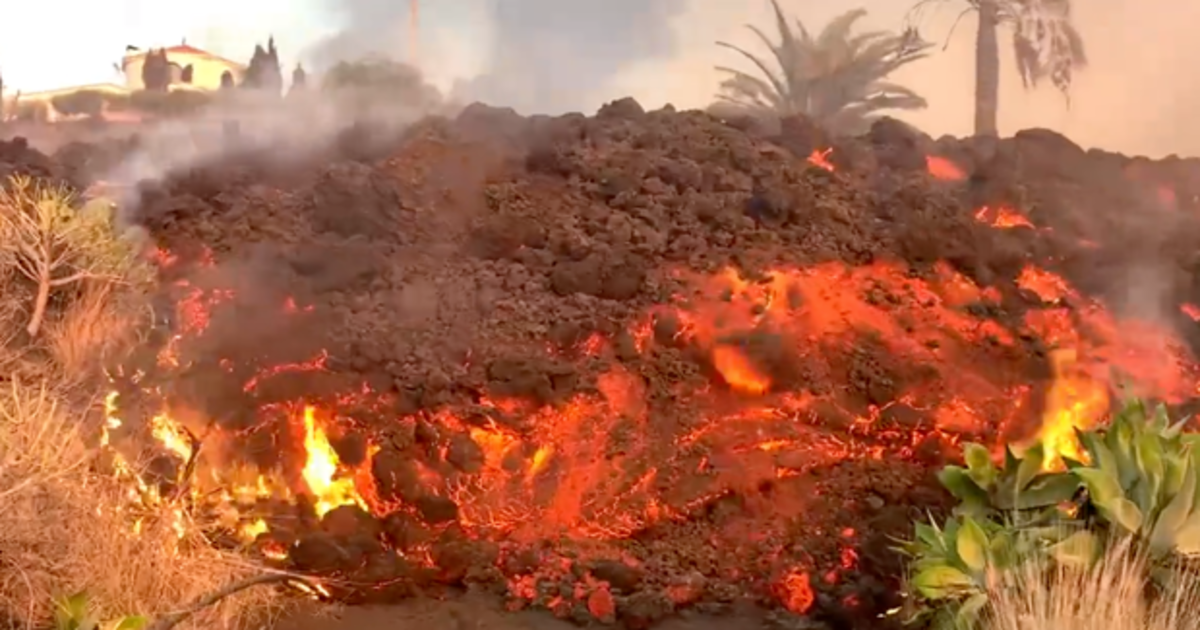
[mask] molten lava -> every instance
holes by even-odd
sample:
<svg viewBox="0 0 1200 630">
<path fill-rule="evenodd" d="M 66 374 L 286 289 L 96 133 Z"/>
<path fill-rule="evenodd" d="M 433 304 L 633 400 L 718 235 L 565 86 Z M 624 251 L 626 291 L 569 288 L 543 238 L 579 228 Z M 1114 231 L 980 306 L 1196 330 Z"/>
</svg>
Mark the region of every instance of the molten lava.
<svg viewBox="0 0 1200 630">
<path fill-rule="evenodd" d="M 164 389 L 138 384 L 140 396 L 157 402 L 139 425 L 116 393 L 107 404 L 109 434 L 145 429 L 158 455 L 178 464 L 175 486 L 188 486 L 193 502 L 221 514 L 220 525 L 295 570 L 331 572 L 354 583 L 403 583 L 411 573 L 378 575 L 401 560 L 452 582 L 463 545 L 487 545 L 487 571 L 500 573 L 511 597 L 567 612 L 578 606 L 597 618 L 612 618 L 623 572 L 666 562 L 649 551 L 669 543 L 674 564 L 663 589 L 677 603 L 696 601 L 703 589 L 686 572 L 702 565 L 707 575 L 767 597 L 799 615 L 814 606 L 814 584 L 836 584 L 859 569 L 859 536 L 850 520 L 862 506 L 843 503 L 821 486 L 820 476 L 852 462 L 925 472 L 921 458 L 941 461 L 962 438 L 991 441 L 1038 435 L 1054 454 L 1079 457 L 1073 431 L 1104 420 L 1115 371 L 1132 381 L 1138 392 L 1172 402 L 1194 397 L 1200 373 L 1185 346 L 1167 328 L 1115 316 L 1049 269 L 1027 265 L 1016 278 L 985 288 L 944 262 L 920 269 L 877 259 L 859 267 L 836 262 L 744 272 L 729 267 L 710 274 L 679 270 L 662 279 L 680 287 L 674 299 L 627 323 L 628 349 L 597 331 L 574 348 L 550 348 L 558 358 L 577 353 L 586 385 L 552 404 L 480 393 L 468 402 L 400 414 L 394 401 L 362 384 L 330 396 L 259 404 L 248 429 L 225 428 Z M 176 333 L 157 360 L 160 369 L 180 370 L 180 348 L 206 332 L 211 311 L 237 298 L 227 291 L 180 285 Z M 254 402 L 274 378 L 329 371 L 329 352 L 305 360 L 256 365 L 232 389 Z M 361 517 L 369 534 L 336 548 L 350 559 L 332 568 L 302 553 Z M 1013 210 L 983 208 L 976 218 L 999 229 L 1030 224 Z M 1052 377 L 1031 382 L 1033 345 L 1052 361 Z M 814 526 L 825 526 L 813 548 L 783 543 Z M 301 317 L 312 311 L 289 298 L 280 307 L 278 317 Z M 271 458 L 251 457 L 248 440 L 269 437 Z M 931 174 L 954 172 L 931 156 Z M 828 150 L 809 160 L 826 169 Z M 571 582 L 546 594 L 544 584 Z M 226 377 L 242 373 L 221 362 Z"/>
<path fill-rule="evenodd" d="M 929 155 L 926 158 L 927 172 L 936 179 L 946 181 L 961 181 L 966 179 L 966 175 L 958 165 L 948 159 L 939 156 Z"/>
</svg>

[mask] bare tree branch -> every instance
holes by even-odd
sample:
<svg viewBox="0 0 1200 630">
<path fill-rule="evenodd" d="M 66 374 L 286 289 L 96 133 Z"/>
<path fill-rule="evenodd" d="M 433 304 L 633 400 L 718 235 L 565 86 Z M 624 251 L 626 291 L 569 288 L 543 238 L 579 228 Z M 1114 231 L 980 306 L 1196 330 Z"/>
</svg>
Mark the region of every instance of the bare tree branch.
<svg viewBox="0 0 1200 630">
<path fill-rule="evenodd" d="M 301 577 L 288 574 L 278 573 L 257 576 L 238 582 L 233 583 L 197 599 L 193 604 L 182 610 L 166 614 L 153 621 L 147 626 L 145 630 L 171 630 L 195 614 L 218 603 L 224 599 L 239 592 L 253 587 L 272 584 L 293 583 L 299 585 L 316 592 L 320 591 L 319 586 L 311 581 Z"/>
</svg>

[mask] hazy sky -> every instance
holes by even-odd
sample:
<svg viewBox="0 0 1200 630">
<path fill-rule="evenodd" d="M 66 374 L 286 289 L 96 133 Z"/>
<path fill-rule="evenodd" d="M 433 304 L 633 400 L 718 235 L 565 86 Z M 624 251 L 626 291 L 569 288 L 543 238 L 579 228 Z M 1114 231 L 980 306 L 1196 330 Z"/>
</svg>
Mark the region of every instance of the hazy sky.
<svg viewBox="0 0 1200 630">
<path fill-rule="evenodd" d="M 712 44 L 719 38 L 750 46 L 756 42 L 741 25 L 752 21 L 770 29 L 768 0 L 641 0 L 637 3 L 586 1 L 591 8 L 611 6 L 612 16 L 580 18 L 575 33 L 562 33 L 561 21 L 536 19 L 551 5 L 569 9 L 576 0 L 422 0 L 422 67 L 442 85 L 477 74 L 498 56 L 491 42 L 519 40 L 527 21 L 528 75 L 571 76 L 572 63 L 596 73 L 596 55 L 631 55 L 611 45 L 623 37 L 651 38 L 656 32 L 642 21 L 660 20 L 663 42 L 649 48 L 661 54 L 648 60 L 612 59 L 612 77 L 579 77 L 580 106 L 593 107 L 603 101 L 630 93 L 651 108 L 669 101 L 683 107 L 706 105 L 718 79 L 711 66 L 740 62 Z M 57 0 L 12 3 L 0 24 L 0 69 L 9 85 L 29 90 L 114 79 L 112 68 L 126 45 L 172 45 L 186 37 L 189 43 L 235 59 L 247 59 L 255 43 L 274 33 L 287 63 L 314 52 L 328 36 L 369 22 L 370 37 L 349 36 L 402 58 L 405 52 L 407 1 L 399 0 Z M 1200 3 L 1177 0 L 1088 0 L 1076 3 L 1077 21 L 1089 48 L 1092 65 L 1079 79 L 1070 108 L 1056 91 L 1023 92 L 1012 71 L 1007 36 L 1002 41 L 1001 128 L 1005 134 L 1030 125 L 1059 129 L 1082 144 L 1154 155 L 1172 153 L 1200 155 L 1200 71 L 1200 38 L 1190 32 L 1200 20 Z M 969 134 L 971 119 L 973 18 L 963 18 L 945 50 L 893 77 L 925 95 L 932 107 L 905 117 L 931 133 Z M 780 0 L 785 9 L 815 30 L 836 13 L 860 6 L 871 12 L 863 27 L 900 29 L 910 0 L 867 0 L 845 3 L 824 0 Z M 921 23 L 924 36 L 942 42 L 964 1 L 947 0 Z M 492 18 L 496 1 L 510 12 L 503 23 Z M 511 12 L 525 6 L 531 18 L 514 20 Z M 510 30 L 508 37 L 494 37 L 497 23 Z M 637 25 L 612 33 L 614 23 Z M 611 31 L 605 47 L 595 43 L 606 38 L 601 28 Z M 672 8 L 646 12 L 645 6 L 668 6 Z"/>
</svg>

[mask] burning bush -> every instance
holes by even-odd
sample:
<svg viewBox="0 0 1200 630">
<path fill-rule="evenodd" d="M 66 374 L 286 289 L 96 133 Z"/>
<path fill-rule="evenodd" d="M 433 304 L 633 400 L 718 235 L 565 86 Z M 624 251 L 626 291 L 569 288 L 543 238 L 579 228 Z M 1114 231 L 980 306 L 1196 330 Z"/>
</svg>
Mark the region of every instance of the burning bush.
<svg viewBox="0 0 1200 630">
<path fill-rule="evenodd" d="M 177 610 L 182 604 L 256 572 L 236 555 L 214 550 L 185 516 L 170 505 L 148 509 L 126 479 L 94 471 L 96 451 L 89 448 L 78 419 L 46 386 L 28 388 L 12 383 L 0 393 L 0 483 L 5 510 L 0 511 L 0 554 L 6 561 L 0 572 L 0 609 L 28 624 L 50 619 L 54 600 L 73 592 L 87 591 L 98 618 L 114 618 L 134 611 L 152 615 Z M 257 590 L 240 594 L 198 614 L 195 627 L 241 628 L 247 612 L 270 612 L 273 598 L 269 591 Z"/>
<path fill-rule="evenodd" d="M 55 613 L 109 620 L 131 612 L 150 615 L 150 629 L 164 630 L 189 620 L 199 627 L 239 628 L 260 613 L 269 613 L 275 599 L 269 591 L 240 592 L 256 584 L 291 580 L 291 576 L 261 573 L 235 553 L 216 551 L 184 503 L 145 484 L 143 450 L 122 454 L 109 447 L 107 430 L 68 401 L 94 398 L 95 388 L 107 382 L 99 368 L 132 347 L 149 321 L 144 292 L 149 265 L 140 256 L 145 243 L 117 235 L 107 201 L 97 199 L 78 207 L 68 190 L 25 177 L 14 177 L 0 193 L 0 235 L 7 247 L 0 251 L 0 277 L 5 295 L 0 326 L 5 341 L 0 363 L 12 376 L 0 393 L 0 494 L 6 508 L 0 516 L 0 609 L 16 624 L 42 625 Z M 22 387 L 19 376 L 33 373 L 42 384 Z M 67 600 L 72 611 L 53 610 Z"/>
</svg>

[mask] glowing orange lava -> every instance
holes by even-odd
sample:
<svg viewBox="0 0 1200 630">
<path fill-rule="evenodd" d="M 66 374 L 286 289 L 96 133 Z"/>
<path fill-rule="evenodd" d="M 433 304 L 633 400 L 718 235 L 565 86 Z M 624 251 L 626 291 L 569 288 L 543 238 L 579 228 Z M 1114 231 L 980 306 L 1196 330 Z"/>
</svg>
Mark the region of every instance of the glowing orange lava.
<svg viewBox="0 0 1200 630">
<path fill-rule="evenodd" d="M 932 155 L 926 155 L 927 172 L 936 179 L 944 181 L 961 181 L 966 179 L 966 175 L 958 165 L 946 158 Z"/>
<path fill-rule="evenodd" d="M 817 149 L 813 151 L 807 159 L 809 163 L 819 168 L 832 172 L 835 170 L 834 165 L 827 159 L 832 152 L 832 148 L 827 148 L 823 150 Z"/>
</svg>

